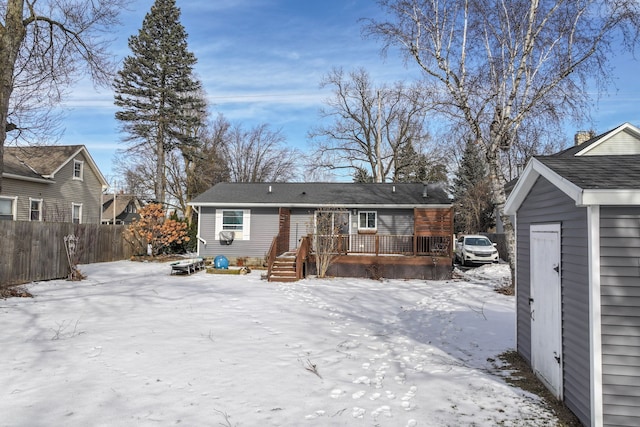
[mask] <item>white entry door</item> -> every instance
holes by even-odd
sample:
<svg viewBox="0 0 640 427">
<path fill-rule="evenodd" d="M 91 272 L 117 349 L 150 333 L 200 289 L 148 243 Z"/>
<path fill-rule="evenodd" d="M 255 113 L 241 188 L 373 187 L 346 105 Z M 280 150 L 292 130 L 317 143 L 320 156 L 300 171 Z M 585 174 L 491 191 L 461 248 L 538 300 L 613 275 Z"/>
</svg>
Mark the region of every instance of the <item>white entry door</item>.
<svg viewBox="0 0 640 427">
<path fill-rule="evenodd" d="M 562 399 L 562 336 L 561 313 L 561 269 L 560 224 L 546 224 L 542 225 L 532 225 L 530 229 L 530 274 L 531 286 L 530 293 L 531 335 L 531 346 L 532 368 L 536 374 L 558 398 Z"/>
</svg>

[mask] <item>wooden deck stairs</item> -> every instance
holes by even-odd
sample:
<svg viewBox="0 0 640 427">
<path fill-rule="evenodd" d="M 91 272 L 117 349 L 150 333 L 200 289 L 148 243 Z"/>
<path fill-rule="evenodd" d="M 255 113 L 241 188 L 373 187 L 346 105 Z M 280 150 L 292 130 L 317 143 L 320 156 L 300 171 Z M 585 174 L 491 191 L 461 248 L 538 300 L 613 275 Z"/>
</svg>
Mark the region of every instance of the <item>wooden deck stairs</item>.
<svg viewBox="0 0 640 427">
<path fill-rule="evenodd" d="M 268 281 L 281 282 L 294 282 L 298 280 L 296 276 L 296 252 L 285 252 L 275 258 L 271 272 L 268 278 Z"/>
</svg>

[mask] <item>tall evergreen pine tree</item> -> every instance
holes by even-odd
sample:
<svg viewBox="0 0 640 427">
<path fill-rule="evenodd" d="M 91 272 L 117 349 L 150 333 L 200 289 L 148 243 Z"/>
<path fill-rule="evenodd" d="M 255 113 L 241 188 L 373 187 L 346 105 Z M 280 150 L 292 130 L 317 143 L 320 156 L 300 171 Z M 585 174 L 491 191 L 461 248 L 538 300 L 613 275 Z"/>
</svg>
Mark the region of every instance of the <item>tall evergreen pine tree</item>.
<svg viewBox="0 0 640 427">
<path fill-rule="evenodd" d="M 469 141 L 466 145 L 457 174 L 453 183 L 453 191 L 455 213 L 454 222 L 454 228 L 456 232 L 471 233 L 486 231 L 495 224 L 494 206 L 491 202 L 491 195 L 486 166 L 475 143 Z"/>
<path fill-rule="evenodd" d="M 187 47 L 187 34 L 180 22 L 180 11 L 173 0 L 156 0 L 143 21 L 142 27 L 137 36 L 130 36 L 128 44 L 133 54 L 125 58 L 123 65 L 114 81 L 115 105 L 121 109 L 114 115 L 121 124 L 121 128 L 129 135 L 124 139 L 130 146 L 129 150 L 134 153 L 138 150 L 152 150 L 156 159 L 154 190 L 157 201 L 164 203 L 166 196 L 165 158 L 167 151 L 197 146 L 195 131 L 201 126 L 206 104 L 202 97 L 201 83 L 193 76 L 193 68 L 197 60 Z"/>
</svg>

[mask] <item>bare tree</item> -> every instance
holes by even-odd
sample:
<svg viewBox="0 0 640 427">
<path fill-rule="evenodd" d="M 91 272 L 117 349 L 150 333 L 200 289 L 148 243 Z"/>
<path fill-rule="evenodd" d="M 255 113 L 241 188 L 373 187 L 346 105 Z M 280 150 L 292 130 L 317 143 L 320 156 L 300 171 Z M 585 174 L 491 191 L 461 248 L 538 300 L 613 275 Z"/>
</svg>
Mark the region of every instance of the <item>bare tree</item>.
<svg viewBox="0 0 640 427">
<path fill-rule="evenodd" d="M 371 175 L 373 182 L 383 182 L 388 179 L 394 180 L 403 173 L 403 169 L 411 167 L 410 157 L 401 155 L 408 150 L 417 151 L 423 150 L 427 137 L 424 122 L 428 108 L 424 96 L 424 92 L 418 85 L 406 86 L 402 81 L 389 86 L 384 85 L 376 87 L 367 71 L 361 68 L 344 75 L 343 69 L 335 68 L 321 81 L 321 87 L 333 86 L 334 96 L 326 101 L 327 107 L 320 111 L 321 117 L 334 119 L 333 123 L 312 130 L 309 135 L 316 144 L 315 151 L 311 156 L 311 166 L 334 170 L 339 169 L 348 169 L 352 174 L 360 173 L 364 167 Z"/>
<path fill-rule="evenodd" d="M 109 84 L 114 67 L 112 59 L 107 50 L 108 42 L 104 37 L 104 30 L 108 30 L 118 23 L 118 14 L 127 4 L 129 0 L 104 0 L 88 4 L 83 0 L 67 0 L 63 2 L 51 0 L 8 0 L 0 4 L 0 14 L 3 20 L 0 24 L 0 192 L 2 188 L 3 155 L 7 132 L 26 128 L 37 116 L 36 111 L 40 106 L 47 112 L 47 107 L 59 102 L 64 93 L 64 87 L 75 80 L 82 72 L 87 72 L 96 84 Z M 50 124 L 55 117 L 45 113 L 43 122 Z"/>
<path fill-rule="evenodd" d="M 398 46 L 421 68 L 429 83 L 433 85 L 443 112 L 451 118 L 454 125 L 464 127 L 474 140 L 483 145 L 488 166 L 492 198 L 501 215 L 508 238 L 509 252 L 514 253 L 514 233 L 510 218 L 504 214 L 505 197 L 501 153 L 510 151 L 520 129 L 527 125 L 531 128 L 536 123 L 557 123 L 569 116 L 583 117 L 588 108 L 587 80 L 606 83 L 608 61 L 614 39 L 620 45 L 633 46 L 637 43 L 640 3 L 635 0 L 591 0 L 579 2 L 567 0 L 439 0 L 380 0 L 380 4 L 391 17 L 388 21 L 370 21 L 366 29 L 367 34 L 381 37 L 387 46 Z M 510 256 L 513 268 L 516 257 Z"/>
<path fill-rule="evenodd" d="M 331 209 L 321 208 L 316 211 L 314 219 L 313 234 L 313 250 L 316 260 L 316 266 L 318 277 L 324 278 L 329 268 L 335 261 L 338 256 L 345 251 L 348 246 L 348 235 L 343 234 L 348 227 L 348 223 L 349 213 L 344 209 Z"/>
<path fill-rule="evenodd" d="M 239 125 L 234 126 L 230 131 L 224 154 L 229 170 L 231 182 L 286 182 L 296 177 L 298 160 L 302 156 L 298 151 L 284 146 L 285 138 L 281 131 L 271 131 L 267 124 L 261 124 L 246 131 Z"/>
</svg>

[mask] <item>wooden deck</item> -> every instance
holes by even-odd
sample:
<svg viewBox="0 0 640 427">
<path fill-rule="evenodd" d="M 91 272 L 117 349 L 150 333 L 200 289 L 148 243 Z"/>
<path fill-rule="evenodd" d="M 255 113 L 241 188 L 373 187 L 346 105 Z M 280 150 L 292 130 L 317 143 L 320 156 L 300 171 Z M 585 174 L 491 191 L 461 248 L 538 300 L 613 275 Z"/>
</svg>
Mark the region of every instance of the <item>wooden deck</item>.
<svg viewBox="0 0 640 427">
<path fill-rule="evenodd" d="M 452 258 L 447 256 L 382 255 L 367 254 L 348 254 L 337 256 L 327 271 L 327 276 L 342 277 L 361 277 L 375 279 L 385 278 L 392 279 L 409 279 L 442 280 L 451 278 L 452 268 Z M 315 260 L 313 254 L 308 257 L 307 274 L 316 274 L 315 267 Z"/>
</svg>

